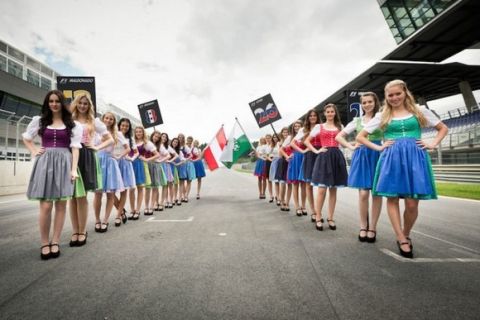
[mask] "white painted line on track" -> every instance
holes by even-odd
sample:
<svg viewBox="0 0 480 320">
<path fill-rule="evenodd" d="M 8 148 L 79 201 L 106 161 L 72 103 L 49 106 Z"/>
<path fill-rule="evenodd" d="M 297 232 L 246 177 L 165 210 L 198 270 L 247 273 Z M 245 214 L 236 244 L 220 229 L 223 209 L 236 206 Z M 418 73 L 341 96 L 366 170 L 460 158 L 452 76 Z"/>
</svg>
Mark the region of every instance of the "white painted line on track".
<svg viewBox="0 0 480 320">
<path fill-rule="evenodd" d="M 28 201 L 28 199 L 26 198 L 21 198 L 23 199 L 11 200 L 0 202 L 0 204 L 2 204 L 16 202 L 24 201 Z"/>
<path fill-rule="evenodd" d="M 226 236 L 228 234 L 224 233 L 219 233 L 219 236 Z"/>
<path fill-rule="evenodd" d="M 155 217 L 151 217 L 146 220 L 146 222 L 192 222 L 194 219 L 194 217 L 192 216 L 187 219 L 183 220 L 156 220 Z"/>
<path fill-rule="evenodd" d="M 472 263 L 470 262 L 476 263 L 480 263 L 480 259 L 472 258 L 417 258 L 411 259 L 402 257 L 399 255 L 385 248 L 379 249 L 385 254 L 401 262 L 412 263 L 446 263 L 453 262 Z"/>
<path fill-rule="evenodd" d="M 480 202 L 480 200 L 473 199 L 461 198 L 445 196 L 439 196 L 437 197 L 442 198 L 454 200 L 468 201 L 471 202 Z"/>
<path fill-rule="evenodd" d="M 413 233 L 416 233 L 442 242 L 447 243 L 466 250 L 479 254 L 480 254 L 480 252 L 476 250 L 472 249 L 468 247 L 463 246 L 449 241 L 423 233 L 418 231 L 412 230 Z"/>
</svg>

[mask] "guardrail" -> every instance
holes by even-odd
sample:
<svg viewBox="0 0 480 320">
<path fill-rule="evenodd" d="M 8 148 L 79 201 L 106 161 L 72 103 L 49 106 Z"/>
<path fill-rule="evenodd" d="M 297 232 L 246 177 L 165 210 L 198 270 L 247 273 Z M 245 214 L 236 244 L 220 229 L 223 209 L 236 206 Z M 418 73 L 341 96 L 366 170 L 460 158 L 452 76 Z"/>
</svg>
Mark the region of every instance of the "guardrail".
<svg viewBox="0 0 480 320">
<path fill-rule="evenodd" d="M 480 183 L 480 165 L 472 164 L 474 165 L 432 165 L 434 171 L 436 180 L 442 181 L 461 182 Z"/>
</svg>

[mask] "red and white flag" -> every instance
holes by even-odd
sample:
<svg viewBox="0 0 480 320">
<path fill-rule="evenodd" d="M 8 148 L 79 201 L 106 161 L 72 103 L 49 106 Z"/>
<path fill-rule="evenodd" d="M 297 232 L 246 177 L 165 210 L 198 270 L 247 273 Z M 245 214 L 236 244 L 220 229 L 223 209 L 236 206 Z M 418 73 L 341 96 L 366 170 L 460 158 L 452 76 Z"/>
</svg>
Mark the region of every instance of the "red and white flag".
<svg viewBox="0 0 480 320">
<path fill-rule="evenodd" d="M 225 147 L 227 141 L 225 133 L 222 124 L 222 126 L 211 141 L 204 151 L 204 158 L 210 170 L 211 171 L 224 166 L 221 162 L 220 158 Z"/>
</svg>

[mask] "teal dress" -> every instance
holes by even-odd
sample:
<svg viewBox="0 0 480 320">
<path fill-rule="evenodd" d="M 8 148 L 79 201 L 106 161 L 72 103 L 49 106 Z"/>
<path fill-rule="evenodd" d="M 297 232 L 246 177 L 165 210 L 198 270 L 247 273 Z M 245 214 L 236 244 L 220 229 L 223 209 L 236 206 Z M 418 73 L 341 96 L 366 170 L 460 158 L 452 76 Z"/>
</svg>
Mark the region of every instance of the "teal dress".
<svg viewBox="0 0 480 320">
<path fill-rule="evenodd" d="M 373 195 L 389 197 L 411 198 L 423 200 L 433 199 L 437 199 L 437 196 L 433 172 L 430 158 L 426 150 L 417 145 L 415 142 L 421 138 L 421 128 L 416 117 L 412 116 L 404 119 L 394 119 L 385 127 L 384 136 L 384 140 L 395 140 L 395 143 L 383 151 L 377 164 L 373 185 Z"/>
</svg>

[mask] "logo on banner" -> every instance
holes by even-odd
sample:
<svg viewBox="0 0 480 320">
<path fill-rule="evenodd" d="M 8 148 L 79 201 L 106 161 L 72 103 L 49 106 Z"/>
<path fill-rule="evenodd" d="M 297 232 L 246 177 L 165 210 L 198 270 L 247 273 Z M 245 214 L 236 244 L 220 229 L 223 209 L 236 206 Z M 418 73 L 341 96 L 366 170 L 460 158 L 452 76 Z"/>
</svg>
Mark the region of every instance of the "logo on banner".
<svg viewBox="0 0 480 320">
<path fill-rule="evenodd" d="M 146 114 L 147 118 L 146 121 L 150 124 L 155 123 L 157 121 L 157 117 L 158 118 L 156 113 L 155 110 L 151 109 L 149 110 L 147 110 Z"/>
<path fill-rule="evenodd" d="M 271 95 L 269 94 L 265 96 L 254 101 L 249 104 L 252 111 L 260 128 L 264 126 L 272 123 L 277 120 L 281 119 L 281 116 L 276 105 L 275 104 Z"/>
<path fill-rule="evenodd" d="M 153 127 L 157 125 L 163 124 L 163 120 L 161 114 L 158 102 L 157 100 L 154 100 L 138 105 L 141 120 L 142 118 L 142 123 L 145 128 Z"/>
<path fill-rule="evenodd" d="M 76 97 L 81 94 L 86 94 L 92 101 L 95 108 L 96 106 L 95 81 L 95 77 L 87 77 L 57 76 L 57 89 L 61 91 L 64 94 L 67 104 L 70 104 L 72 100 Z"/>
</svg>

